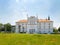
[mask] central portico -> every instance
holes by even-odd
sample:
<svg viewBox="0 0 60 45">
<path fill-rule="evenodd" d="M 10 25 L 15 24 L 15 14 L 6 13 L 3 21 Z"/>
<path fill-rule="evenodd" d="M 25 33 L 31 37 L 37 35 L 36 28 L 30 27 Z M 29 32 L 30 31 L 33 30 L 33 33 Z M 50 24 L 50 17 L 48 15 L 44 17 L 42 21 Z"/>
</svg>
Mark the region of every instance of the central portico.
<svg viewBox="0 0 60 45">
<path fill-rule="evenodd" d="M 37 27 L 38 22 L 38 18 L 34 16 L 30 16 L 32 17 L 28 17 L 27 28 L 27 33 L 37 33 L 38 28 Z"/>
</svg>

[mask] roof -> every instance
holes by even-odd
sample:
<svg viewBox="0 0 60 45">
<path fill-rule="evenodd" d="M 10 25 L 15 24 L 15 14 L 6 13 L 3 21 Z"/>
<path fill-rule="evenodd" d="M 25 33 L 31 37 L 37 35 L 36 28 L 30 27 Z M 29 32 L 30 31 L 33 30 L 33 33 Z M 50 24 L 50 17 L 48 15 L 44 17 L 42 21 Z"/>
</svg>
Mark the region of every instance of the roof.
<svg viewBox="0 0 60 45">
<path fill-rule="evenodd" d="M 26 20 L 20 20 L 16 22 L 22 22 L 23 23 L 28 21 Z"/>
<path fill-rule="evenodd" d="M 38 22 L 53 22 L 53 21 L 46 19 L 38 19 Z M 21 23 L 19 22 L 24 23 L 29 22 L 26 20 L 20 20 L 16 22 Z"/>
<path fill-rule="evenodd" d="M 53 21 L 46 19 L 39 19 L 38 22 L 53 22 Z"/>
</svg>

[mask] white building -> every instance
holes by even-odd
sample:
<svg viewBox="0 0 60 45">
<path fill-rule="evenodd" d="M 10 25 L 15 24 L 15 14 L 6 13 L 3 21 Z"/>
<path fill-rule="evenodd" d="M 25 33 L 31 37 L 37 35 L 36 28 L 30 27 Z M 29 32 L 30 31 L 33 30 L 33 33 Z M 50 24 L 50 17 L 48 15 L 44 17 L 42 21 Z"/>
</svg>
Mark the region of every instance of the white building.
<svg viewBox="0 0 60 45">
<path fill-rule="evenodd" d="M 32 33 L 30 34 L 39 33 L 53 33 L 53 21 L 50 20 L 50 17 L 47 18 L 49 19 L 38 19 L 38 17 L 32 16 L 28 17 L 27 18 L 27 19 L 17 21 L 16 24 L 16 31 L 14 32 L 19 33 L 24 33 L 22 32 L 27 33 Z"/>
</svg>

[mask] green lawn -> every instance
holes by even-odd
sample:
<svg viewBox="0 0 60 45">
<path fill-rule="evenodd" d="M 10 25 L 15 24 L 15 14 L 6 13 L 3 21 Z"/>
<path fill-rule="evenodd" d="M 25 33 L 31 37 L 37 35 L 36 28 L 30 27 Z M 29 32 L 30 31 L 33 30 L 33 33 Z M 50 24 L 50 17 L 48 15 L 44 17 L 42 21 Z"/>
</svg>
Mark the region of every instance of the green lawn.
<svg viewBox="0 0 60 45">
<path fill-rule="evenodd" d="M 60 34 L 0 34 L 0 45 L 60 45 Z"/>
</svg>

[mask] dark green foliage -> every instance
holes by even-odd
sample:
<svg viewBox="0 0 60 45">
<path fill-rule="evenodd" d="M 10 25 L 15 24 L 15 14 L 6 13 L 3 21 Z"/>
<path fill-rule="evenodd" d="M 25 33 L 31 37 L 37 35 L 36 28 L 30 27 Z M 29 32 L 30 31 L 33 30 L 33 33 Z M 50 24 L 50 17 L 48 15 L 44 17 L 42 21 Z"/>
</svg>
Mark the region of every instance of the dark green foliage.
<svg viewBox="0 0 60 45">
<path fill-rule="evenodd" d="M 11 29 L 12 27 L 10 23 L 4 24 L 0 23 L 0 32 L 4 31 L 5 32 L 11 32 Z"/>
<path fill-rule="evenodd" d="M 58 33 L 58 30 L 55 28 L 53 28 L 53 32 L 56 33 Z"/>
<path fill-rule="evenodd" d="M 1 22 L 0 25 L 0 32 L 4 30 L 4 26 Z"/>
<path fill-rule="evenodd" d="M 60 31 L 60 26 L 58 29 L 59 33 Z"/>
<path fill-rule="evenodd" d="M 4 25 L 5 31 L 6 32 L 11 32 L 11 28 L 12 28 L 11 24 L 8 23 Z"/>
</svg>

